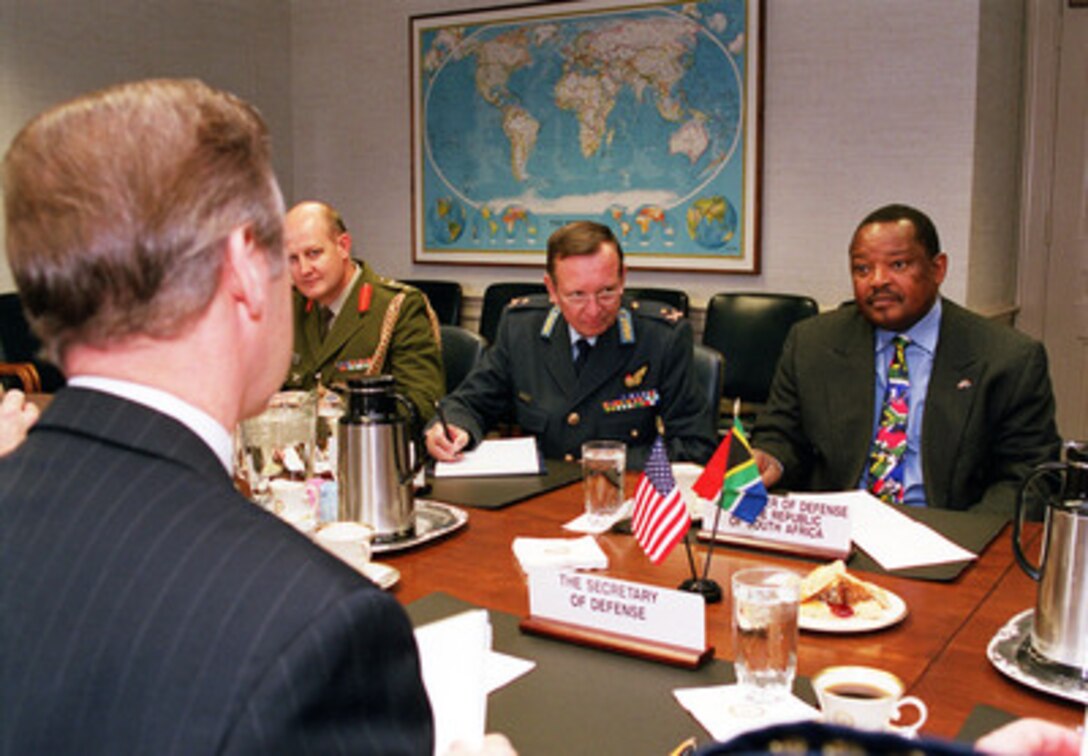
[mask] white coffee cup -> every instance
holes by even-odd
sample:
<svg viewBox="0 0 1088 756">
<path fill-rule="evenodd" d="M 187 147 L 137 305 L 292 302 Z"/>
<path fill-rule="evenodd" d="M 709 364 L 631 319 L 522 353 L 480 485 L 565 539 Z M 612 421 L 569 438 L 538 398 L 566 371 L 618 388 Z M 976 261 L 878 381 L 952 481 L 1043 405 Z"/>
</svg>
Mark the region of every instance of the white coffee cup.
<svg viewBox="0 0 1088 756">
<path fill-rule="evenodd" d="M 812 679 L 812 685 L 818 697 L 825 722 L 874 731 L 889 731 L 912 737 L 927 719 L 928 710 L 924 702 L 913 696 L 903 696 L 904 686 L 897 676 L 887 671 L 865 666 L 839 666 L 824 669 Z M 913 706 L 918 714 L 916 721 L 906 725 L 893 725 L 900 717 L 900 709 Z"/>
<path fill-rule="evenodd" d="M 338 521 L 323 526 L 317 530 L 314 537 L 317 544 L 332 553 L 357 570 L 364 570 L 370 559 L 373 530 L 367 526 L 357 522 L 345 521 Z"/>
</svg>

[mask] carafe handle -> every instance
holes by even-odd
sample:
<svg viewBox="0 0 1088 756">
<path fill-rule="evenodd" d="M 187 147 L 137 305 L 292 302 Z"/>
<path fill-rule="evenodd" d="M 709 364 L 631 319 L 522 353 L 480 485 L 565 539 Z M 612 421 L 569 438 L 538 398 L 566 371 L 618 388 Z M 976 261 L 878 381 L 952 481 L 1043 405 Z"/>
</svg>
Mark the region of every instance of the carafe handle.
<svg viewBox="0 0 1088 756">
<path fill-rule="evenodd" d="M 1023 523 L 1026 496 L 1028 491 L 1037 478 L 1047 474 L 1060 473 L 1066 469 L 1066 463 L 1060 462 L 1048 462 L 1040 465 L 1025 479 L 1019 490 L 1016 502 L 1016 509 L 1013 524 L 1013 544 L 1015 558 L 1024 572 L 1037 582 L 1041 579 L 1043 564 L 1036 565 L 1031 562 L 1023 551 L 1021 538 Z M 1045 553 L 1043 558 L 1045 562 Z"/>
<path fill-rule="evenodd" d="M 414 461 L 410 469 L 403 474 L 400 480 L 400 485 L 405 485 L 414 479 L 422 468 L 425 461 L 424 447 L 422 440 L 421 422 L 418 410 L 412 402 L 400 393 L 394 395 L 395 399 L 406 408 L 409 416 L 408 425 L 410 442 L 413 451 Z"/>
</svg>

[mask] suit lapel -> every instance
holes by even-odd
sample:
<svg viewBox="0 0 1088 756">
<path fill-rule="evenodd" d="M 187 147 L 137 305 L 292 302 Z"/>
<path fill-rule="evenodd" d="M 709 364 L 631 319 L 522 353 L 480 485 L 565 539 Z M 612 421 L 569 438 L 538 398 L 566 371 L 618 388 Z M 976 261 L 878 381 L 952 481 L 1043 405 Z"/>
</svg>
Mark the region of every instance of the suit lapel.
<svg viewBox="0 0 1088 756">
<path fill-rule="evenodd" d="M 923 424 L 923 473 L 928 503 L 932 506 L 943 506 L 940 493 L 949 490 L 951 476 L 961 443 L 964 430 L 978 394 L 977 388 L 985 368 L 985 362 L 975 351 L 968 334 L 964 330 L 960 307 L 946 300 L 942 300 L 942 316 L 938 343 L 927 393 Z"/>
<path fill-rule="evenodd" d="M 331 324 L 328 336 L 323 343 L 319 339 L 313 343 L 320 343 L 318 354 L 318 364 L 323 364 L 332 359 L 339 351 L 362 326 L 366 318 L 371 316 L 370 312 L 360 312 L 358 308 L 358 297 L 359 291 L 366 279 L 366 272 L 364 269 L 357 278 L 344 302 L 343 306 Z M 313 318 L 315 336 L 317 331 L 317 319 L 316 314 Z"/>
<path fill-rule="evenodd" d="M 823 382 L 826 387 L 826 416 L 834 418 L 838 448 L 845 450 L 852 476 L 856 482 L 866 461 L 873 431 L 873 411 L 875 386 L 874 363 L 874 331 L 859 314 L 855 314 L 843 338 L 829 345 L 826 369 L 831 380 Z"/>
<path fill-rule="evenodd" d="M 190 468 L 202 477 L 212 480 L 220 479 L 230 485 L 230 477 L 212 450 L 194 433 L 175 419 L 137 403 L 103 392 L 78 388 L 66 388 L 57 393 L 37 424 L 44 429 L 55 429 L 99 439 L 111 444 L 128 448 L 141 453 L 171 460 Z"/>
<path fill-rule="evenodd" d="M 570 340 L 569 329 L 565 320 L 560 317 L 547 340 L 545 365 L 548 372 L 556 384 L 561 395 L 569 396 L 575 391 L 577 380 L 573 365 L 572 348 Z"/>
</svg>

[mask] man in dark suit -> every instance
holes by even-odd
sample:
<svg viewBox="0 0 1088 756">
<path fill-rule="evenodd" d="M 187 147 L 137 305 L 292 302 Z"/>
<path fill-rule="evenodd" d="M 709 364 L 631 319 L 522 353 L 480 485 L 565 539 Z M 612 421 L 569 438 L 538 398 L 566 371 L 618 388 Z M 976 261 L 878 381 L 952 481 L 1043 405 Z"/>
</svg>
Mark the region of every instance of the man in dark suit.
<svg viewBox="0 0 1088 756">
<path fill-rule="evenodd" d="M 855 302 L 797 325 L 787 338 L 765 411 L 759 416 L 753 435 L 754 452 L 766 483 L 796 490 L 842 490 L 860 487 L 880 492 L 881 457 L 876 439 L 899 435 L 906 451 L 891 466 L 902 468 L 889 501 L 919 506 L 1011 512 L 1019 485 L 1034 466 L 1057 457 L 1060 444 L 1054 421 L 1054 403 L 1043 345 L 1012 329 L 982 318 L 938 296 L 948 264 L 931 221 L 923 212 L 901 204 L 876 209 L 858 225 L 849 249 Z M 905 337 L 907 395 L 904 427 L 891 431 L 891 416 L 884 413 L 897 336 Z"/>
<path fill-rule="evenodd" d="M 512 414 L 520 429 L 535 435 L 546 457 L 577 459 L 583 441 L 600 439 L 625 441 L 630 466 L 641 469 L 656 435 L 656 418 L 662 419 L 670 458 L 706 462 L 716 446 L 715 414 L 695 384 L 691 327 L 676 309 L 639 303 L 624 307 L 622 298 L 625 275 L 622 250 L 608 226 L 581 220 L 558 229 L 549 239 L 545 280 L 549 294 L 513 300 L 503 314 L 495 344 L 489 348 L 480 364 L 441 405 L 450 423 L 449 434 L 437 423 L 427 429 L 427 448 L 437 460 L 453 461 L 469 443 L 476 443 L 498 421 Z"/>
<path fill-rule="evenodd" d="M 260 409 L 283 381 L 290 355 L 291 296 L 282 245 L 282 200 L 270 166 L 266 128 L 255 109 L 193 80 L 125 84 L 52 108 L 22 129 L 2 166 L 8 257 L 31 321 L 51 356 L 70 378 L 20 446 L 0 463 L 0 753 L 383 753 L 430 754 L 434 730 L 409 622 L 395 600 L 291 528 L 235 493 L 230 476 L 231 428 Z"/>
</svg>

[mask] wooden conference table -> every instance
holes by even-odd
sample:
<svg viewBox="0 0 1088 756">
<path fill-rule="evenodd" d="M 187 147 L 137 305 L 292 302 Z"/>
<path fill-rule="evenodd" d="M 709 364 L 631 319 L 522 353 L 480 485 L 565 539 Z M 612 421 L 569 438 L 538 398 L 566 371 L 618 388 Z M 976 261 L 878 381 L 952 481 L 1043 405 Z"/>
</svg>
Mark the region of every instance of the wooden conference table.
<svg viewBox="0 0 1088 756">
<path fill-rule="evenodd" d="M 921 696 L 931 710 L 923 732 L 948 739 L 957 735 L 979 702 L 1017 716 L 1037 716 L 1071 726 L 1083 718 L 1083 707 L 1027 688 L 1002 676 L 986 659 L 986 646 L 993 635 L 1011 616 L 1034 605 L 1035 586 L 1015 564 L 1008 525 L 974 563 L 952 582 L 934 582 L 887 575 L 864 575 L 902 596 L 910 610 L 904 621 L 888 629 L 864 634 L 840 635 L 802 632 L 799 645 L 798 675 L 809 677 L 826 666 L 848 664 L 873 665 L 899 675 L 910 692 Z M 469 520 L 465 527 L 445 539 L 405 552 L 384 554 L 379 559 L 399 569 L 402 577 L 393 590 L 401 603 L 408 604 L 438 591 L 475 605 L 521 617 L 528 616 L 527 586 L 510 546 L 515 537 L 572 537 L 561 526 L 581 513 L 581 485 L 573 484 L 499 510 L 468 508 Z M 733 660 L 728 586 L 732 572 L 752 565 L 777 564 L 806 573 L 816 562 L 760 551 L 717 546 L 709 575 L 724 588 L 724 601 L 707 607 L 707 638 L 721 660 Z M 683 547 L 678 546 L 660 567 L 650 564 L 631 536 L 608 533 L 597 538 L 610 563 L 603 575 L 673 588 L 690 575 Z M 1030 542 L 1037 545 L 1041 528 L 1028 524 Z M 700 566 L 706 545 L 700 543 L 695 552 Z M 628 479 L 628 492 L 633 492 L 634 476 Z M 679 706 L 671 699 L 658 705 Z"/>
</svg>

